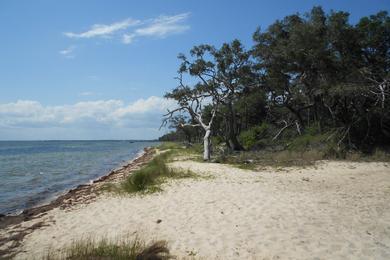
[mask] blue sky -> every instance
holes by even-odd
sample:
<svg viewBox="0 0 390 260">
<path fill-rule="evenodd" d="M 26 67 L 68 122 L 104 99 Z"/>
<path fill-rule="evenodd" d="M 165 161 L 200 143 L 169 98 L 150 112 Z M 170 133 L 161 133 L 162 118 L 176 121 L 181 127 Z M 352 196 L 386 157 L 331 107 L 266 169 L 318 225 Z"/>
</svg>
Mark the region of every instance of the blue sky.
<svg viewBox="0 0 390 260">
<path fill-rule="evenodd" d="M 195 1 L 156 1 L 38 1 L 1 0 L 0 5 L 0 140 L 59 139 L 142 139 L 155 138 L 163 133 L 158 131 L 161 115 L 172 103 L 161 98 L 165 92 L 176 86 L 175 77 L 179 63 L 176 57 L 178 53 L 186 53 L 194 45 L 207 43 L 219 46 L 223 43 L 238 38 L 249 48 L 252 43 L 252 34 L 258 26 L 265 29 L 274 21 L 292 13 L 309 11 L 313 5 L 320 5 L 326 10 L 342 10 L 350 12 L 353 23 L 363 16 L 373 14 L 381 10 L 389 10 L 390 0 L 352 1 Z"/>
</svg>

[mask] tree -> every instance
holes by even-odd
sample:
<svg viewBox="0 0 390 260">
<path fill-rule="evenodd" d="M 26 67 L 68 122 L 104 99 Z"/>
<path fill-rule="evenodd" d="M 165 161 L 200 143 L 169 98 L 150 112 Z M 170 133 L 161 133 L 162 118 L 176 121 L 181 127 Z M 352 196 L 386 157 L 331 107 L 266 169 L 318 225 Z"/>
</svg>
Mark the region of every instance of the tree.
<svg viewBox="0 0 390 260">
<path fill-rule="evenodd" d="M 372 115 L 373 118 L 377 118 L 379 122 L 373 125 L 375 130 L 376 125 L 380 131 L 377 135 L 390 139 L 390 105 L 389 101 L 390 91 L 390 18 L 385 10 L 369 17 L 363 17 L 359 22 L 356 27 L 359 34 L 359 44 L 362 51 L 362 65 L 359 70 L 363 78 L 363 82 L 368 86 L 367 94 L 371 96 L 374 104 L 378 105 L 371 109 Z"/>
<path fill-rule="evenodd" d="M 182 137 L 182 140 L 188 142 L 186 143 L 191 144 L 197 138 L 198 134 L 197 128 L 190 126 L 196 123 L 191 118 L 189 119 L 185 116 L 181 114 L 178 115 L 174 116 L 169 119 L 169 128 L 174 129 L 177 134 Z"/>
<path fill-rule="evenodd" d="M 264 84 L 274 107 L 285 107 L 295 116 L 298 134 L 304 129 L 307 123 L 310 124 L 310 118 L 305 122 L 303 113 L 310 109 L 313 121 L 319 122 L 322 105 L 323 86 L 327 84 L 335 70 L 332 63 L 331 54 L 328 48 L 326 37 L 326 16 L 320 7 L 314 7 L 311 12 L 304 17 L 297 14 L 288 16 L 281 21 L 276 22 L 270 26 L 267 32 L 262 33 L 258 29 L 254 35 L 255 45 L 253 49 L 254 58 L 257 58 L 258 66 L 264 73 Z"/>
<path fill-rule="evenodd" d="M 238 39 L 224 44 L 218 49 L 210 45 L 201 45 L 193 47 L 188 58 L 182 54 L 178 57 L 182 61 L 179 71 L 180 86 L 165 96 L 178 101 L 179 109 L 167 114 L 167 118 L 177 112 L 187 111 L 192 119 L 178 125 L 200 125 L 205 133 L 216 135 L 218 139 L 224 141 L 231 150 L 241 150 L 240 133 L 250 134 L 263 124 L 267 126 L 268 139 L 261 143 L 275 143 L 307 134 L 326 134 L 339 148 L 344 147 L 351 149 L 370 150 L 378 146 L 390 146 L 390 17 L 383 11 L 371 16 L 361 18 L 357 24 L 349 23 L 349 13 L 340 11 L 326 14 L 321 7 L 315 7 L 306 14 L 295 14 L 276 21 L 263 31 L 259 29 L 253 34 L 254 46 L 247 52 Z M 184 86 L 182 82 L 183 75 L 195 80 L 193 87 Z M 177 127 L 178 132 L 183 130 Z"/>
<path fill-rule="evenodd" d="M 242 150 L 243 148 L 237 138 L 240 131 L 237 120 L 237 114 L 235 110 L 235 105 L 241 92 L 252 84 L 253 74 L 251 68 L 250 56 L 249 52 L 245 51 L 240 41 L 235 40 L 229 44 L 225 42 L 219 50 L 210 45 L 201 45 L 193 47 L 190 52 L 192 59 L 188 59 L 185 55 L 178 55 L 182 61 L 181 72 L 188 74 L 199 80 L 199 84 L 202 84 L 213 97 L 218 101 L 221 108 L 219 112 L 225 117 L 226 129 L 224 138 L 229 146 L 232 150 Z"/>
<path fill-rule="evenodd" d="M 218 107 L 219 102 L 218 97 L 214 95 L 210 88 L 201 84 L 197 84 L 192 88 L 188 86 L 183 84 L 182 73 L 180 69 L 178 78 L 179 82 L 179 86 L 168 93 L 164 97 L 173 99 L 177 101 L 178 108 L 170 111 L 164 115 L 165 118 L 162 124 L 166 124 L 168 120 L 172 118 L 176 113 L 186 112 L 190 115 L 193 121 L 198 122 L 195 124 L 182 124 L 182 127 L 188 126 L 195 127 L 200 127 L 204 130 L 204 134 L 203 141 L 204 147 L 203 160 L 210 160 L 211 156 L 210 151 L 211 144 L 210 140 L 211 134 L 211 129 Z M 211 117 L 209 121 L 204 120 L 203 108 L 207 101 L 207 104 L 212 106 Z"/>
<path fill-rule="evenodd" d="M 264 32 L 257 30 L 254 35 L 255 45 L 253 49 L 253 54 L 256 59 L 256 65 L 263 75 L 263 86 L 268 94 L 270 102 L 271 112 L 284 106 L 295 119 L 289 121 L 290 115 L 286 114 L 284 119 L 279 121 L 289 122 L 282 127 L 295 125 L 299 135 L 304 131 L 306 126 L 315 126 L 320 132 L 330 128 L 337 128 L 341 134 L 341 140 L 348 140 L 348 145 L 352 147 L 364 143 L 372 143 L 381 140 L 390 133 L 387 97 L 389 93 L 389 42 L 390 25 L 389 18 L 386 12 L 381 12 L 368 18 L 363 18 L 355 27 L 348 22 L 349 14 L 344 12 L 331 12 L 329 16 L 324 13 L 321 7 L 314 7 L 309 13 L 303 16 L 298 14 L 292 15 L 274 23 Z M 380 129 L 382 133 L 378 133 L 375 129 Z"/>
</svg>

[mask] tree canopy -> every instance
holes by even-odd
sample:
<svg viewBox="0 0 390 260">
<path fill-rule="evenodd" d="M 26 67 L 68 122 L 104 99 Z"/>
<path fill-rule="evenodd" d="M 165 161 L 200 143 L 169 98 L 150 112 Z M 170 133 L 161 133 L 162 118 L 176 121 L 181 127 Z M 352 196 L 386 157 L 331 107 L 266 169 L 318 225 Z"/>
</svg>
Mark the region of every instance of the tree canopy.
<svg viewBox="0 0 390 260">
<path fill-rule="evenodd" d="M 182 54 L 178 56 L 182 62 L 179 69 L 179 86 L 166 94 L 166 98 L 174 98 L 178 103 L 179 111 L 183 111 L 183 107 L 194 107 L 200 111 L 196 113 L 187 109 L 189 120 L 196 121 L 196 114 L 201 112 L 204 118 L 214 123 L 210 125 L 212 134 L 234 151 L 244 149 L 242 137 L 261 126 L 267 126 L 268 141 L 303 135 L 308 132 L 325 133 L 339 146 L 344 146 L 351 149 L 369 149 L 376 146 L 388 146 L 390 142 L 390 71 L 390 18 L 385 11 L 363 18 L 356 24 L 349 23 L 349 13 L 339 11 L 326 14 L 321 7 L 313 7 L 310 12 L 303 14 L 294 14 L 276 21 L 265 30 L 257 29 L 253 35 L 254 46 L 247 50 L 238 39 L 224 44 L 219 48 L 209 45 L 199 45 L 190 50 L 190 59 Z M 183 74 L 195 78 L 197 83 L 190 86 L 183 83 Z"/>
</svg>

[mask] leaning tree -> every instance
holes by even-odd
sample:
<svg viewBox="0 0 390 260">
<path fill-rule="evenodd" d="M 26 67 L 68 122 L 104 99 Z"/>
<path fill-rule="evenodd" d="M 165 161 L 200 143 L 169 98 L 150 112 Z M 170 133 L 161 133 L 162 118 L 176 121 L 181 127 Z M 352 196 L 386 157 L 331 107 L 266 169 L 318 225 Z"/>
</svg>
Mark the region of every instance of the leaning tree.
<svg viewBox="0 0 390 260">
<path fill-rule="evenodd" d="M 172 110 L 168 110 L 164 117 L 162 126 L 165 126 L 176 114 L 185 113 L 189 115 L 195 124 L 189 123 L 181 123 L 181 127 L 185 127 L 189 126 L 202 128 L 204 132 L 203 143 L 204 145 L 203 160 L 210 160 L 210 153 L 211 143 L 210 139 L 211 135 L 211 130 L 218 106 L 219 102 L 219 96 L 208 86 L 199 83 L 191 87 L 187 85 L 184 85 L 182 75 L 184 67 L 179 70 L 179 86 L 174 89 L 170 92 L 165 94 L 165 98 L 174 99 L 177 103 L 178 107 Z M 204 106 L 211 106 L 211 115 L 210 119 L 206 121 L 204 114 L 206 110 L 204 110 Z"/>
<path fill-rule="evenodd" d="M 209 96 L 218 101 L 220 108 L 218 112 L 225 120 L 225 130 L 223 136 L 229 148 L 233 150 L 242 150 L 243 148 L 237 139 L 240 129 L 238 122 L 237 113 L 235 106 L 240 97 L 241 93 L 247 88 L 253 85 L 254 76 L 252 72 L 250 57 L 250 53 L 245 50 L 239 40 L 235 40 L 230 43 L 225 43 L 218 49 L 210 45 L 202 45 L 196 46 L 191 49 L 189 58 L 182 54 L 178 56 L 182 63 L 179 72 L 196 79 L 198 83 Z"/>
</svg>

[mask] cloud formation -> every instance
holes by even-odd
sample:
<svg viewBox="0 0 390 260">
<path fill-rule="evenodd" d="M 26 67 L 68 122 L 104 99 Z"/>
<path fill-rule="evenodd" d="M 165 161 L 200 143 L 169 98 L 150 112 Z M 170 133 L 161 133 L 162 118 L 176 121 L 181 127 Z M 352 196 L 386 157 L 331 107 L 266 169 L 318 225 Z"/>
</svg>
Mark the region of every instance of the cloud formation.
<svg viewBox="0 0 390 260">
<path fill-rule="evenodd" d="M 65 32 L 64 35 L 70 38 L 84 38 L 103 37 L 107 37 L 113 34 L 118 31 L 126 29 L 131 26 L 133 26 L 137 25 L 141 23 L 139 20 L 135 20 L 130 18 L 125 20 L 114 23 L 108 25 L 102 24 L 96 24 L 92 25 L 90 29 L 84 32 L 80 33 L 69 32 Z"/>
<path fill-rule="evenodd" d="M 74 52 L 74 51 L 76 47 L 73 45 L 71 46 L 69 46 L 69 47 L 59 51 L 59 55 L 60 53 L 63 57 L 68 58 L 73 58 L 75 57 Z"/>
<path fill-rule="evenodd" d="M 123 43 L 128 44 L 132 42 L 136 37 L 158 37 L 163 38 L 168 36 L 168 35 L 181 33 L 186 31 L 190 29 L 190 25 L 183 24 L 184 21 L 189 17 L 190 13 L 183 13 L 178 15 L 170 16 L 161 16 L 157 18 L 152 20 L 144 26 L 137 29 L 133 32 L 129 34 L 123 34 Z"/>
<path fill-rule="evenodd" d="M 87 31 L 79 33 L 69 32 L 65 32 L 64 35 L 70 38 L 83 38 L 106 37 L 104 38 L 119 36 L 124 44 L 131 44 L 136 38 L 143 37 L 153 37 L 164 38 L 169 35 L 182 33 L 190 29 L 190 26 L 184 23 L 191 13 L 182 13 L 180 14 L 170 16 L 162 15 L 156 18 L 148 19 L 143 21 L 130 18 L 122 21 L 107 25 L 101 24 L 95 24 Z M 129 28 L 134 28 L 133 30 L 129 30 Z"/>
<path fill-rule="evenodd" d="M 190 14 L 188 13 L 184 13 L 182 14 L 171 16 L 161 16 L 156 19 L 154 19 L 152 23 L 149 25 L 142 28 L 140 28 L 135 31 L 137 35 L 144 36 L 155 36 L 164 37 L 169 34 L 176 33 L 180 33 L 185 31 L 191 28 L 187 25 L 179 24 L 188 18 Z"/>
<path fill-rule="evenodd" d="M 140 99 L 132 103 L 128 104 L 120 100 L 103 100 L 80 102 L 72 105 L 52 106 L 43 106 L 40 102 L 27 100 L 20 100 L 12 103 L 0 104 L 0 127 L 17 128 L 33 128 L 66 127 L 91 128 L 99 127 L 134 128 L 158 128 L 161 122 L 161 116 L 165 113 L 168 108 L 174 107 L 174 101 L 154 96 L 144 99 Z"/>
</svg>

